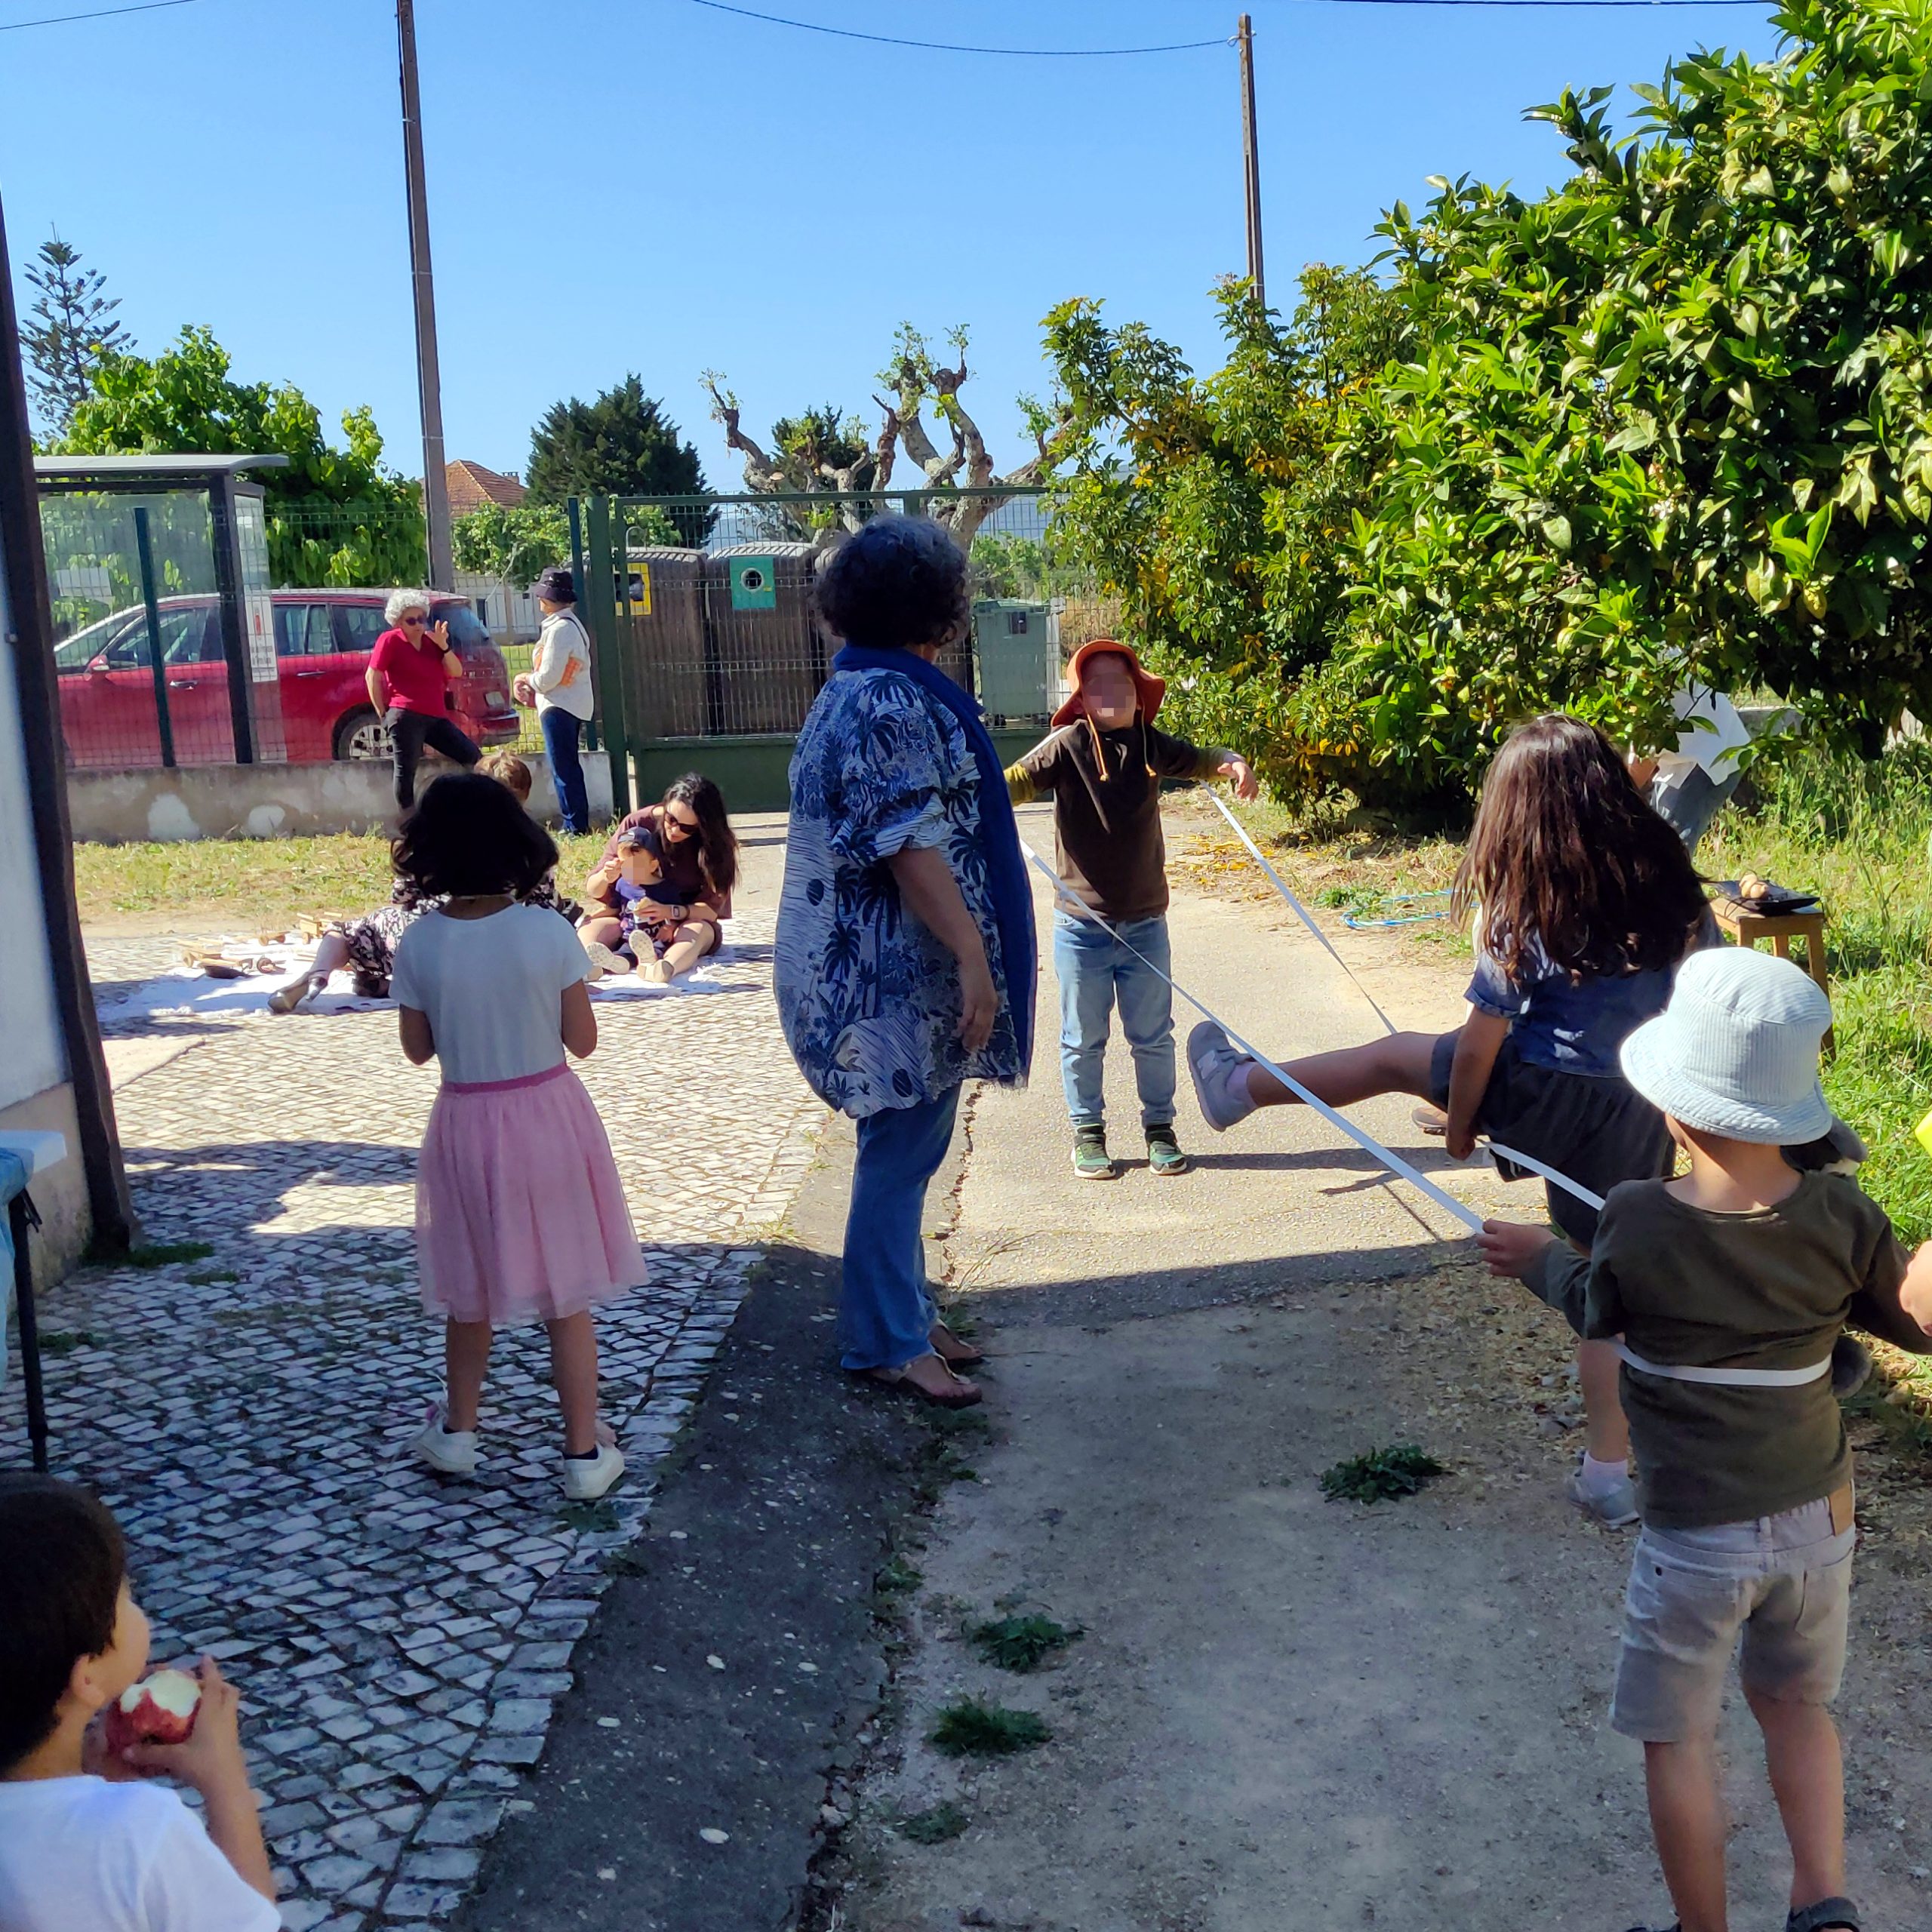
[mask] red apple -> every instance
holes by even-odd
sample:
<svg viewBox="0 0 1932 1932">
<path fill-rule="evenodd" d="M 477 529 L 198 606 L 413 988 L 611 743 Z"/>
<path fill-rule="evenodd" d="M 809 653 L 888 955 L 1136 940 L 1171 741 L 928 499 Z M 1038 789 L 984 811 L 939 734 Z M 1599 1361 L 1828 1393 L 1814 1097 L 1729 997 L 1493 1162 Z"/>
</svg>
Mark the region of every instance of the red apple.
<svg viewBox="0 0 1932 1932">
<path fill-rule="evenodd" d="M 106 1712 L 106 1740 L 109 1749 L 117 1755 L 134 1743 L 177 1744 L 187 1740 L 194 1729 L 202 1690 L 197 1678 L 178 1669 L 163 1669 L 145 1681 L 131 1686 Z"/>
</svg>

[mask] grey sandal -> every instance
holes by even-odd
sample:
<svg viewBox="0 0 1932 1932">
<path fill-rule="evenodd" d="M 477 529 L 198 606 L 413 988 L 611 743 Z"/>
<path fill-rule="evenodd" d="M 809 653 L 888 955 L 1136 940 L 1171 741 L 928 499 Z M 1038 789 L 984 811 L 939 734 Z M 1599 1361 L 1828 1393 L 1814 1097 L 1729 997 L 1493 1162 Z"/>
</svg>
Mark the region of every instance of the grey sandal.
<svg viewBox="0 0 1932 1932">
<path fill-rule="evenodd" d="M 1863 1924 L 1856 1906 L 1849 1899 L 1838 1897 L 1828 1898 L 1799 1910 L 1792 1910 L 1788 1915 L 1786 1932 L 1831 1932 L 1833 1927 L 1841 1932 L 1863 1932 Z"/>
</svg>

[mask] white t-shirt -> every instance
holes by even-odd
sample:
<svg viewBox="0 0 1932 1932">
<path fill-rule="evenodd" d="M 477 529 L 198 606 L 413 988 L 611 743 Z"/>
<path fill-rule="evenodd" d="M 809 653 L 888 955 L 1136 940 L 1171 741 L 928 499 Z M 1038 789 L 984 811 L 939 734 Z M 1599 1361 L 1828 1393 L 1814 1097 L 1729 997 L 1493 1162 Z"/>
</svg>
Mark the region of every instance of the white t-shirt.
<svg viewBox="0 0 1932 1932">
<path fill-rule="evenodd" d="M 1693 686 L 1680 688 L 1672 698 L 1673 712 L 1684 728 L 1674 749 L 1659 755 L 1654 783 L 1660 791 L 1672 789 L 1682 783 L 1693 769 L 1701 766 L 1714 783 L 1724 783 L 1737 774 L 1735 753 L 1751 743 L 1750 733 L 1729 697 L 1714 689 Z"/>
<path fill-rule="evenodd" d="M 464 920 L 432 911 L 408 927 L 397 947 L 392 980 L 392 997 L 427 1015 L 445 1079 L 462 1083 L 509 1080 L 547 1071 L 563 1061 L 560 999 L 565 988 L 587 977 L 589 961 L 569 921 L 549 908 L 515 904 L 485 918 Z"/>
<path fill-rule="evenodd" d="M 538 712 L 555 706 L 581 720 L 589 719 L 594 709 L 589 639 L 583 623 L 573 611 L 566 610 L 545 617 L 533 656 L 531 681 L 537 692 Z"/>
<path fill-rule="evenodd" d="M 281 1920 L 277 1908 L 242 1878 L 174 1792 L 157 1784 L 113 1783 L 85 1775 L 0 1783 L 0 1932 L 278 1932 Z"/>
</svg>

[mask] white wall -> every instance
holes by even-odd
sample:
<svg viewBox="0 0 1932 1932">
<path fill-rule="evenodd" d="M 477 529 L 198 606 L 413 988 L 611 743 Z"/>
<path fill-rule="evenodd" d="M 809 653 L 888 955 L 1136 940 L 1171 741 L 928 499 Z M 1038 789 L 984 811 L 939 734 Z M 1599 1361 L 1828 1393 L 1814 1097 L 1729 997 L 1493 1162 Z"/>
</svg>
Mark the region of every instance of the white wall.
<svg viewBox="0 0 1932 1932">
<path fill-rule="evenodd" d="M 37 868 L 15 673 L 14 627 L 6 607 L 5 573 L 0 573 L 0 1109 L 64 1082 L 68 1069 L 55 1002 L 51 957 Z"/>
</svg>

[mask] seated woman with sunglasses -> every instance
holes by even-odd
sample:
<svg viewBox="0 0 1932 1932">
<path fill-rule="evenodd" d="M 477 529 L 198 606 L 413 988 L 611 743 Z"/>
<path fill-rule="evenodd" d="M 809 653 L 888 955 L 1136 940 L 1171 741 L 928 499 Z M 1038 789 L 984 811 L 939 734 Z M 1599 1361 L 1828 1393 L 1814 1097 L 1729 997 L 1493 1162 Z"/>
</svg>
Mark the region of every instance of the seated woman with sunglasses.
<svg viewBox="0 0 1932 1932">
<path fill-rule="evenodd" d="M 369 696 L 392 737 L 395 793 L 399 810 L 407 813 L 414 803 L 416 768 L 426 744 L 466 768 L 478 763 L 481 750 L 449 716 L 448 682 L 462 675 L 462 661 L 449 643 L 447 624 L 430 622 L 431 601 L 427 592 L 398 589 L 388 598 L 384 615 L 389 626 L 375 642 L 365 675 Z"/>
<path fill-rule="evenodd" d="M 721 944 L 721 923 L 731 916 L 731 896 L 737 877 L 738 849 L 721 792 L 714 781 L 694 771 L 672 780 L 660 803 L 635 811 L 614 826 L 602 860 L 586 882 L 586 900 L 604 901 L 619 872 L 620 841 L 632 828 L 648 827 L 660 841 L 663 882 L 678 889 L 682 900 L 681 917 L 671 922 L 661 957 L 638 961 L 639 977 L 665 984 L 689 970 Z M 620 918 L 589 917 L 579 925 L 583 941 L 617 952 L 626 944 Z"/>
</svg>

